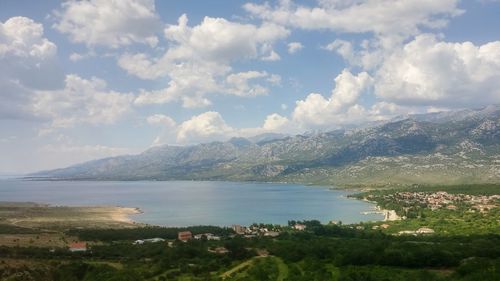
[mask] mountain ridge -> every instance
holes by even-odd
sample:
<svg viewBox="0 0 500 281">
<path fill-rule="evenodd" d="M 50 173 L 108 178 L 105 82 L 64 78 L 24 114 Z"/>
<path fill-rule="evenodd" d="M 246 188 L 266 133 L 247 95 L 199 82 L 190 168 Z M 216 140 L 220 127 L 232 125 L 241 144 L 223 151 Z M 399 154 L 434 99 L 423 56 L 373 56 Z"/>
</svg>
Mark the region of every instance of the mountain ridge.
<svg viewBox="0 0 500 281">
<path fill-rule="evenodd" d="M 376 126 L 292 136 L 273 134 L 259 138 L 233 138 L 228 141 L 207 143 L 183 147 L 166 145 L 151 148 L 138 155 L 128 155 L 95 160 L 61 169 L 40 172 L 29 176 L 56 179 L 83 180 L 236 180 L 293 182 L 327 184 L 376 184 L 393 183 L 402 184 L 425 183 L 487 183 L 500 181 L 500 109 L 497 105 L 475 110 L 469 109 L 460 111 L 435 113 L 409 116 L 404 119 L 399 118 Z"/>
</svg>

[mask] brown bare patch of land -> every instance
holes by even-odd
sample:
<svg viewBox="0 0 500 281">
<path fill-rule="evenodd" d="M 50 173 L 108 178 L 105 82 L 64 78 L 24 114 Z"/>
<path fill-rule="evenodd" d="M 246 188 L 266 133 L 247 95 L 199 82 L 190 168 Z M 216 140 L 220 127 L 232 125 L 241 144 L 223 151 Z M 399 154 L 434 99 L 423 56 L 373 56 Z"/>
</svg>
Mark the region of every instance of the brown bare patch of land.
<svg viewBox="0 0 500 281">
<path fill-rule="evenodd" d="M 30 230 L 54 230 L 58 231 L 73 228 L 123 228 L 140 226 L 132 221 L 129 216 L 140 213 L 139 209 L 135 208 L 108 206 L 84 207 L 52 206 L 52 205 L 22 202 L 18 203 L 12 202 L 0 202 L 0 225 L 4 225 L 11 228 L 24 228 L 26 233 Z"/>
</svg>

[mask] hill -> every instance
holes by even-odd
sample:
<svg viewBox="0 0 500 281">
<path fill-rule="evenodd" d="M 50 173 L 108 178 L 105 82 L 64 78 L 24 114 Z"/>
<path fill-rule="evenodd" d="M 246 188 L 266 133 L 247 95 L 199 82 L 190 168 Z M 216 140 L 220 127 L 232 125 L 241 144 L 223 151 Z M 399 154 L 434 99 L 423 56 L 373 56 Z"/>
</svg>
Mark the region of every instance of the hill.
<svg viewBox="0 0 500 281">
<path fill-rule="evenodd" d="M 431 184 L 482 183 L 500 183 L 500 106 L 490 106 L 482 109 L 414 115 L 371 127 L 292 136 L 272 135 L 247 139 L 235 138 L 225 142 L 215 142 L 184 147 L 180 146 L 162 146 L 149 149 L 140 154 L 102 159 L 72 166 L 67 168 L 41 172 L 29 176 L 56 179 L 87 180 L 206 180 L 271 181 L 345 185 Z"/>
</svg>

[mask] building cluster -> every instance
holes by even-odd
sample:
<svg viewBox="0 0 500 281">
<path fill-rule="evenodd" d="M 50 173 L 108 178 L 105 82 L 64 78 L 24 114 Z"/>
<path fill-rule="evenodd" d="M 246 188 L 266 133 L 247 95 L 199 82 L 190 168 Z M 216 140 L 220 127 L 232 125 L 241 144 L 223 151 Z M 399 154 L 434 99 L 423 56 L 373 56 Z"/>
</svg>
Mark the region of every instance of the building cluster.
<svg viewBox="0 0 500 281">
<path fill-rule="evenodd" d="M 425 192 L 400 192 L 388 195 L 384 195 L 383 199 L 394 201 L 405 206 L 423 205 L 431 210 L 444 209 L 454 210 L 458 209 L 457 205 L 461 205 L 465 204 L 470 207 L 471 210 L 476 210 L 481 212 L 485 212 L 494 208 L 497 207 L 500 201 L 500 195 L 490 195 L 492 196 L 483 195 L 451 194 L 443 191 L 431 193 Z"/>
<path fill-rule="evenodd" d="M 269 229 L 266 227 L 254 225 L 247 227 L 239 225 L 233 225 L 232 228 L 234 232 L 238 235 L 241 235 L 246 238 L 253 238 L 259 236 L 277 237 L 280 233 L 278 229 Z"/>
<path fill-rule="evenodd" d="M 150 239 L 146 239 L 136 240 L 132 243 L 135 245 L 141 245 L 145 243 L 156 243 L 163 242 L 166 240 L 162 238 L 152 238 Z"/>
<path fill-rule="evenodd" d="M 204 233 L 202 234 L 197 234 L 193 236 L 195 238 L 193 239 L 199 240 L 204 239 L 217 241 L 221 240 L 221 237 L 219 236 L 217 236 L 211 233 Z"/>
<path fill-rule="evenodd" d="M 399 235 L 420 235 L 433 234 L 436 232 L 432 229 L 427 227 L 422 227 L 414 231 L 407 230 L 401 231 L 398 232 Z"/>
<path fill-rule="evenodd" d="M 80 242 L 75 242 L 71 243 L 68 245 L 69 251 L 74 252 L 86 252 L 87 250 L 87 242 L 79 241 Z"/>
</svg>

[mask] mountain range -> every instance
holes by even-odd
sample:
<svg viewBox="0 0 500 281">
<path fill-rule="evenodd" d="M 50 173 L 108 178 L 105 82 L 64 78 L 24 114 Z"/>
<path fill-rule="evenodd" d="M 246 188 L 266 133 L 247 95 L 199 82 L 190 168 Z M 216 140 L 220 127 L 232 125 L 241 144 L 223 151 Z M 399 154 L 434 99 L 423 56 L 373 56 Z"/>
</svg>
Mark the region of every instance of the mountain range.
<svg viewBox="0 0 500 281">
<path fill-rule="evenodd" d="M 382 124 L 378 123 L 373 126 L 291 136 L 270 134 L 249 138 L 233 138 L 224 142 L 215 142 L 189 146 L 160 146 L 151 148 L 138 155 L 128 155 L 96 160 L 61 169 L 40 172 L 29 176 L 53 179 L 88 180 L 216 180 L 294 182 L 317 184 L 354 185 L 425 184 L 500 183 L 500 106 L 494 105 L 485 108 L 414 115 L 398 118 Z"/>
</svg>

